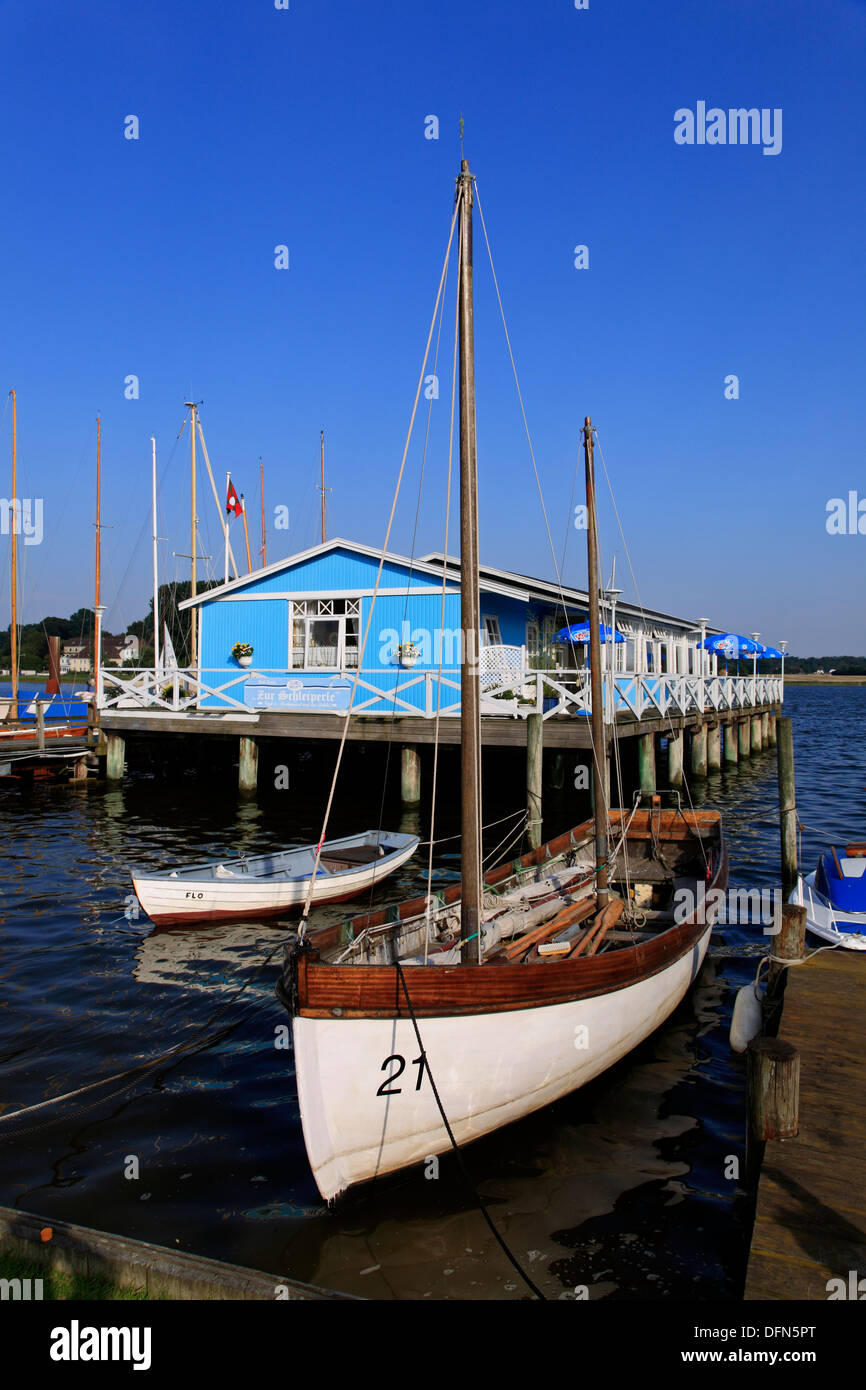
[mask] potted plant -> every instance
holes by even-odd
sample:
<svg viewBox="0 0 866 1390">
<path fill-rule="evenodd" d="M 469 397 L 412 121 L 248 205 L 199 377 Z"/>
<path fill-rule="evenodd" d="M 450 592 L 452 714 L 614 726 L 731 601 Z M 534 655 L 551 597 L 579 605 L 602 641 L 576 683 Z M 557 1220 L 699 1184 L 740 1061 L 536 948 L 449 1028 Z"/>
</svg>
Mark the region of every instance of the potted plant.
<svg viewBox="0 0 866 1390">
<path fill-rule="evenodd" d="M 240 667 L 250 667 L 253 654 L 253 648 L 250 644 L 243 642 L 237 642 L 232 649 L 232 655 Z"/>
<path fill-rule="evenodd" d="M 420 654 L 419 650 L 415 643 L 410 641 L 402 644 L 398 647 L 397 652 L 400 663 L 405 669 L 411 669 L 416 663 Z"/>
</svg>

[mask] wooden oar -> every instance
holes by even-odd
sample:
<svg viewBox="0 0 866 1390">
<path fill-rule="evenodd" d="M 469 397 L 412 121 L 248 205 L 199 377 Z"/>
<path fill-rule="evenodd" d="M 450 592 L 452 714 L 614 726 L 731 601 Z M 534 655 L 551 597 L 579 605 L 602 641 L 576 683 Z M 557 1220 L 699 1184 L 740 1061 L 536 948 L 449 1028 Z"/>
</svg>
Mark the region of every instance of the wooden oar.
<svg viewBox="0 0 866 1390">
<path fill-rule="evenodd" d="M 596 902 L 593 896 L 576 904 L 570 905 L 558 913 L 552 919 L 505 946 L 502 954 L 511 962 L 539 942 L 574 924 L 584 920 L 596 910 Z"/>
<path fill-rule="evenodd" d="M 595 921 L 570 956 L 571 960 L 585 952 L 588 957 L 595 954 L 606 932 L 613 927 L 622 915 L 626 903 L 621 899 L 617 898 L 610 901 L 607 905 L 598 915 Z"/>
</svg>

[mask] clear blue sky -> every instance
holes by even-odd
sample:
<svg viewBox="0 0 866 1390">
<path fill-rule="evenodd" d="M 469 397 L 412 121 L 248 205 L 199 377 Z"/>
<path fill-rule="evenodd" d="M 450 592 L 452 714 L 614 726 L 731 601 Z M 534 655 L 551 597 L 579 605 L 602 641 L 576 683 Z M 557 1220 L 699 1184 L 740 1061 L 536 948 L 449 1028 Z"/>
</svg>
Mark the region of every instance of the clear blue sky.
<svg viewBox="0 0 866 1390">
<path fill-rule="evenodd" d="M 92 603 L 95 414 L 103 414 L 106 625 L 116 632 L 148 609 L 151 432 L 159 448 L 164 577 L 187 577 L 189 541 L 188 438 L 174 444 L 190 391 L 198 401 L 220 489 L 226 468 L 251 501 L 256 548 L 258 456 L 265 458 L 267 504 L 290 507 L 291 530 L 269 533 L 269 561 L 317 541 L 318 430 L 327 431 L 330 533 L 381 543 L 450 219 L 462 111 L 466 153 L 478 178 L 558 551 L 562 545 L 583 415 L 597 421 L 643 602 L 812 653 L 866 653 L 866 535 L 827 535 L 826 501 L 854 490 L 866 500 L 864 218 L 866 6 L 861 0 L 731 0 L 723 5 L 595 0 L 582 12 L 569 0 L 437 0 L 293 0 L 287 13 L 268 0 L 63 4 L 5 0 L 0 48 L 2 160 L 0 384 L 18 389 L 20 495 L 44 497 L 45 542 L 24 551 L 25 619 Z M 478 228 L 476 234 L 478 417 L 483 559 L 501 566 L 548 576 L 553 570 Z M 677 146 L 673 112 L 697 105 L 783 109 L 782 153 L 767 157 L 759 146 Z M 435 408 L 417 549 L 440 548 L 448 385 Z M 411 545 L 420 453 L 414 450 L 393 546 Z M 606 500 L 602 513 L 606 564 L 616 550 L 618 584 L 633 598 L 624 550 Z M 222 566 L 216 510 L 205 495 L 203 548 Z M 565 578 L 584 582 L 584 535 L 571 531 Z M 9 494 L 10 410 L 0 429 L 0 495 Z M 290 270 L 274 269 L 274 246 L 289 245 Z M 573 268 L 574 245 L 589 246 L 589 270 Z M 140 377 L 140 399 L 124 400 L 124 378 Z M 124 139 L 126 115 L 140 117 L 140 139 Z M 4 560 L 0 620 L 8 623 L 8 574 Z M 429 114 L 440 117 L 439 141 L 423 138 Z M 740 399 L 724 399 L 727 375 L 739 376 Z"/>
</svg>

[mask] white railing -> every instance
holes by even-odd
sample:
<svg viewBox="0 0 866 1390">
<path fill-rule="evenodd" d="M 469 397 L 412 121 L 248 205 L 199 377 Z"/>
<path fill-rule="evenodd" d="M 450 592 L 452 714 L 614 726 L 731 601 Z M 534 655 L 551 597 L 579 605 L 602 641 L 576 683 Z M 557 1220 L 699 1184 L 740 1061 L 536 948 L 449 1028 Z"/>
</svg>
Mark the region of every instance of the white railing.
<svg viewBox="0 0 866 1390">
<path fill-rule="evenodd" d="M 287 682 L 303 676 L 321 680 L 336 678 L 354 688 L 351 714 L 402 715 L 431 718 L 438 714 L 452 716 L 460 713 L 460 668 L 450 668 L 440 673 L 429 668 L 421 671 L 392 667 L 368 670 L 359 676 L 356 668 L 324 671 L 244 670 L 234 667 L 198 671 L 177 670 L 165 675 L 148 668 L 99 671 L 96 700 L 99 711 L 147 709 L 178 713 L 189 711 L 264 711 L 244 699 L 244 687 L 251 677 L 275 678 Z M 623 714 L 638 719 L 703 712 L 744 710 L 784 701 L 784 682 L 781 676 L 696 676 L 621 672 L 602 676 L 606 719 Z M 519 662 L 510 660 L 496 670 L 491 661 L 482 675 L 482 714 L 521 717 L 540 712 L 545 719 L 560 715 L 586 717 L 592 713 L 589 671 L 523 671 Z"/>
</svg>

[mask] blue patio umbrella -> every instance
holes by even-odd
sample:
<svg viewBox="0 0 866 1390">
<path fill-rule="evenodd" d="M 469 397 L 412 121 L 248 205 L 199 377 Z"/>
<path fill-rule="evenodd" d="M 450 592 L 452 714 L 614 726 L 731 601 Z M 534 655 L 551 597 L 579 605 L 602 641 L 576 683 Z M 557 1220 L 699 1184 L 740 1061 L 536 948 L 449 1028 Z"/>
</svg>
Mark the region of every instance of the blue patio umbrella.
<svg viewBox="0 0 866 1390">
<path fill-rule="evenodd" d="M 777 648 L 770 646 L 763 646 L 758 655 L 759 660 L 764 659 L 781 660 L 784 654 Z"/>
<path fill-rule="evenodd" d="M 590 640 L 590 625 L 588 621 L 560 629 L 555 635 L 555 640 L 566 642 L 570 641 L 582 644 L 588 644 Z M 608 625 L 600 624 L 600 634 L 602 642 L 608 642 L 611 638 L 611 629 Z M 626 640 L 618 630 L 613 633 L 613 643 L 622 643 Z"/>
<path fill-rule="evenodd" d="M 749 638 L 741 635 L 729 633 L 707 637 L 702 645 L 709 651 L 717 654 L 729 661 L 738 660 L 742 657 L 760 655 L 763 649 L 760 644 Z"/>
</svg>

